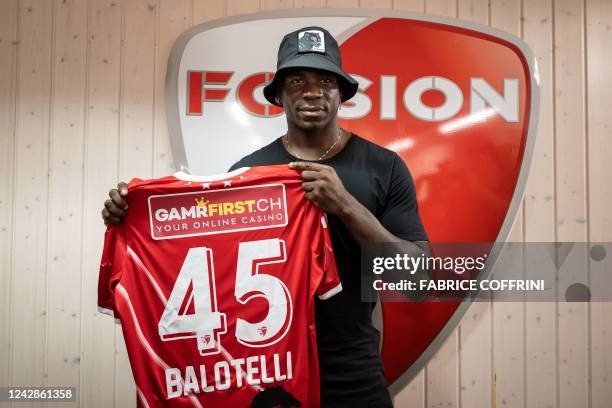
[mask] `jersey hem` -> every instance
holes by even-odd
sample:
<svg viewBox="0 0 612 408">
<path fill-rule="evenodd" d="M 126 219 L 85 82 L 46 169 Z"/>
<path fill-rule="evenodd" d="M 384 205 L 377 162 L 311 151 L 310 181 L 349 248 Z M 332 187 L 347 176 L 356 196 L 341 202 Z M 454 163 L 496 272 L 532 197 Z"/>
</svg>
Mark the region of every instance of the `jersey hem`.
<svg viewBox="0 0 612 408">
<path fill-rule="evenodd" d="M 340 282 L 337 286 L 320 295 L 318 295 L 319 299 L 324 300 L 328 299 L 332 297 L 338 293 L 342 291 L 342 285 Z"/>
</svg>

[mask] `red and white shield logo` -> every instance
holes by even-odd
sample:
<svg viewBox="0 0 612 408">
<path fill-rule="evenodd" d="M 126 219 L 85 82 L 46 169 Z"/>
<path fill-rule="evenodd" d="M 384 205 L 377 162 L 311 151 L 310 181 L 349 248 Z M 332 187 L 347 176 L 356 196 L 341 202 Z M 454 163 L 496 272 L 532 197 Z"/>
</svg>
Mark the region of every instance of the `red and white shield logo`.
<svg viewBox="0 0 612 408">
<path fill-rule="evenodd" d="M 176 42 L 169 62 L 167 78 L 167 112 L 176 166 L 198 174 L 222 173 L 238 159 L 285 133 L 286 124 L 282 109 L 268 104 L 261 89 L 275 71 L 277 46 L 286 33 L 311 25 L 324 26 L 340 43 L 344 69 L 359 80 L 359 93 L 343 106 L 339 114 L 343 127 L 397 152 L 409 166 L 415 181 L 422 219 L 432 242 L 505 242 L 522 196 L 534 141 L 538 101 L 538 77 L 535 60 L 525 43 L 512 35 L 480 25 L 444 18 L 398 12 L 362 10 L 293 10 L 234 17 L 203 24 L 186 31 Z M 401 387 L 418 372 L 456 326 L 469 305 L 465 302 L 383 303 L 383 339 L 382 354 L 388 382 Z"/>
</svg>

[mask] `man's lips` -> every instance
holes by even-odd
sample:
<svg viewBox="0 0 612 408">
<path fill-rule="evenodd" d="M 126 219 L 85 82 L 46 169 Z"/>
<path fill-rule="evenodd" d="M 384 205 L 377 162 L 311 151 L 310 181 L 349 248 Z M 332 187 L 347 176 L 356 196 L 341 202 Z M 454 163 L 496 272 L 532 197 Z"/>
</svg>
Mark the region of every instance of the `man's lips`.
<svg viewBox="0 0 612 408">
<path fill-rule="evenodd" d="M 306 118 L 317 118 L 323 115 L 325 111 L 326 110 L 322 107 L 316 106 L 305 106 L 297 109 L 299 115 Z"/>
<path fill-rule="evenodd" d="M 298 108 L 299 111 L 312 112 L 324 111 L 324 108 L 319 106 L 305 106 Z"/>
</svg>

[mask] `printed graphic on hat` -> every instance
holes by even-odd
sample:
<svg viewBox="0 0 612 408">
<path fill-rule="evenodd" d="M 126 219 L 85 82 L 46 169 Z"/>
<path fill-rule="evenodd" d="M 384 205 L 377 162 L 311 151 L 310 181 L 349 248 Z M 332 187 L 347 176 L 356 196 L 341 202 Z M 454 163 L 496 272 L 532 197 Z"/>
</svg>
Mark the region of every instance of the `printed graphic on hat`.
<svg viewBox="0 0 612 408">
<path fill-rule="evenodd" d="M 152 238 L 158 240 L 250 230 L 279 227 L 287 225 L 287 211 L 284 184 L 231 188 L 209 191 L 150 196 L 149 201 L 149 212 Z"/>
<path fill-rule="evenodd" d="M 534 56 L 522 40 L 505 32 L 473 23 L 440 17 L 386 10 L 336 10 L 329 9 L 266 12 L 207 23 L 185 32 L 175 46 L 168 71 L 175 72 L 167 93 L 172 98 L 168 113 L 172 137 L 179 141 L 173 145 L 174 160 L 202 174 L 220 172 L 242 157 L 271 142 L 286 131 L 285 115 L 256 116 L 234 110 L 235 102 L 242 94 L 235 92 L 237 86 L 256 74 L 275 72 L 277 51 L 274 46 L 263 58 L 261 48 L 252 51 L 242 40 L 244 32 L 262 31 L 268 44 L 280 44 L 285 34 L 315 26 L 323 27 L 337 40 L 342 56 L 342 69 L 360 82 L 357 94 L 343 104 L 339 116 L 342 127 L 396 152 L 408 165 L 415 183 L 422 220 L 431 240 L 441 242 L 505 242 L 523 195 L 535 139 L 539 94 L 539 77 Z M 401 390 L 426 364 L 457 326 L 469 306 L 469 299 L 462 302 L 383 303 L 382 354 L 386 377 L 394 392 Z M 185 113 L 186 70 L 231 71 L 236 73 L 226 87 L 232 89 L 223 103 L 204 102 L 204 116 L 190 116 Z M 262 94 L 263 80 L 260 87 L 254 87 L 249 95 L 263 106 L 273 106 Z M 214 46 L 212 41 L 222 32 L 226 47 Z M 333 49 L 328 40 L 326 57 Z M 219 143 L 218 134 L 228 135 Z M 416 332 L 405 327 L 419 327 Z"/>
<path fill-rule="evenodd" d="M 298 33 L 298 52 L 314 52 L 325 53 L 325 40 L 323 32 L 318 30 L 306 30 Z"/>
</svg>

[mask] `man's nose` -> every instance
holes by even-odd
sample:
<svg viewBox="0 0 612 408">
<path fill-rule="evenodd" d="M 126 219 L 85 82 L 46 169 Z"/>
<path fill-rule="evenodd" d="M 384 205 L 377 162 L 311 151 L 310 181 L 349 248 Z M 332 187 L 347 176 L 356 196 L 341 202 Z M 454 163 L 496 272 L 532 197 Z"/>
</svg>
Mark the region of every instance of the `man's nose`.
<svg viewBox="0 0 612 408">
<path fill-rule="evenodd" d="M 322 89 L 318 82 L 319 81 L 307 81 L 304 87 L 303 94 L 306 97 L 319 97 L 323 95 Z"/>
</svg>

